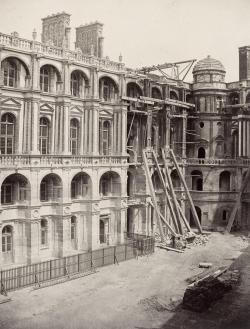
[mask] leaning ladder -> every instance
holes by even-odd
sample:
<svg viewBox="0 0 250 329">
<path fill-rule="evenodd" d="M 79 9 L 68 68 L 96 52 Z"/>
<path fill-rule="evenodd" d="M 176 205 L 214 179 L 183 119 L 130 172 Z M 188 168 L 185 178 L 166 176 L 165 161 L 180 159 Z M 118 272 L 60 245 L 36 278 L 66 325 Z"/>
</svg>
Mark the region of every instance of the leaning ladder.
<svg viewBox="0 0 250 329">
<path fill-rule="evenodd" d="M 198 231 L 202 234 L 202 230 L 195 208 L 191 195 L 188 188 L 184 177 L 179 166 L 173 151 L 170 148 L 169 152 L 170 158 L 172 161 L 175 167 L 180 178 L 182 185 L 183 183 L 184 190 L 185 192 L 190 205 L 190 207 L 194 220 L 195 220 Z M 163 149 L 162 151 L 163 159 L 166 159 L 165 153 Z M 165 167 L 167 167 L 166 161 L 164 161 Z"/>
<path fill-rule="evenodd" d="M 144 166 L 145 168 L 146 178 L 149 186 L 150 194 L 152 200 L 152 204 L 155 210 L 157 221 L 158 226 L 160 235 L 162 241 L 164 241 L 167 239 L 166 238 L 163 231 L 162 222 L 163 221 L 166 225 L 171 233 L 176 237 L 177 235 L 176 233 L 164 217 L 160 212 L 158 206 L 154 188 L 153 185 L 152 179 L 150 173 L 150 172 L 147 155 L 147 151 L 145 150 L 143 150 L 142 154 Z M 150 152 L 151 153 L 152 153 L 151 149 Z"/>
</svg>

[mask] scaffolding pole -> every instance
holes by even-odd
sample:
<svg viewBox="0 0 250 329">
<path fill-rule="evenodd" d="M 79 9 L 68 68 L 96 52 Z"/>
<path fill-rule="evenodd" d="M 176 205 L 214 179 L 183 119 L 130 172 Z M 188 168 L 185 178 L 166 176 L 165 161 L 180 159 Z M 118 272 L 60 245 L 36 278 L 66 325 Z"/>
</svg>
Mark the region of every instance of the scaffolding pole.
<svg viewBox="0 0 250 329">
<path fill-rule="evenodd" d="M 196 223 L 196 225 L 200 234 L 202 234 L 202 230 L 199 219 L 196 212 L 194 204 L 189 191 L 185 180 L 183 176 L 179 166 L 177 162 L 176 158 L 172 150 L 170 148 L 169 153 L 177 171 L 183 185 L 188 199 L 193 217 Z M 165 156 L 165 153 L 164 154 Z"/>
<path fill-rule="evenodd" d="M 161 215 L 158 208 L 157 201 L 153 185 L 152 181 L 148 164 L 147 159 L 146 152 L 147 151 L 143 150 L 142 155 L 145 169 L 147 181 L 148 181 L 150 192 L 152 200 L 153 207 L 154 207 L 157 219 L 158 225 L 160 232 L 161 240 L 165 242 L 166 238 L 164 234 L 162 225 L 161 220 L 162 220 Z M 164 220 L 164 222 L 170 231 L 175 237 L 177 236 L 176 233 L 166 220 Z"/>
</svg>

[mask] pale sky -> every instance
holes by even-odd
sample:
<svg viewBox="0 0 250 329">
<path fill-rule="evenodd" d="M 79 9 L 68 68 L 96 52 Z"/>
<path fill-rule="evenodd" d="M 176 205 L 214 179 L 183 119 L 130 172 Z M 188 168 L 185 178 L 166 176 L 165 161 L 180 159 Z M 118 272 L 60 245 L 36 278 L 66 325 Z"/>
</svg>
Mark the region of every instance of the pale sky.
<svg viewBox="0 0 250 329">
<path fill-rule="evenodd" d="M 238 47 L 250 44 L 250 0 L 0 0 L 1 17 L 0 22 L 0 32 L 8 34 L 16 30 L 22 37 L 31 39 L 32 31 L 36 27 L 40 42 L 41 24 L 41 18 L 53 13 L 65 11 L 71 15 L 71 40 L 75 39 L 75 27 L 97 20 L 104 24 L 104 54 L 117 61 L 120 52 L 123 56 L 123 60 L 127 66 L 133 68 L 195 58 L 199 60 L 209 55 L 222 61 L 227 71 L 226 81 L 238 81 Z"/>
</svg>

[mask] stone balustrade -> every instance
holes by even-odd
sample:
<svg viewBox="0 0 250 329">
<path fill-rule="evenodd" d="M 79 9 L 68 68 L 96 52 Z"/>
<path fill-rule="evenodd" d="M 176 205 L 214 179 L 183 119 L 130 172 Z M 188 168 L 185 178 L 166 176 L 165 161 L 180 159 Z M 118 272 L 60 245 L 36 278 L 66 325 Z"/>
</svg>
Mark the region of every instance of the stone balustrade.
<svg viewBox="0 0 250 329">
<path fill-rule="evenodd" d="M 116 166 L 127 165 L 127 156 L 67 156 L 47 155 L 43 155 L 39 156 L 35 155 L 0 155 L 0 168 L 16 168 L 45 167 L 54 167 L 52 166 L 61 167 L 66 167 L 85 166 L 83 167 L 92 166 Z"/>
<path fill-rule="evenodd" d="M 204 159 L 196 158 L 188 158 L 187 157 L 186 162 L 188 165 L 196 165 L 217 166 L 221 165 L 228 166 L 249 166 L 250 164 L 250 159 L 242 159 L 244 158 L 237 159 L 223 158 L 225 159 L 213 158 L 208 158 Z"/>
<path fill-rule="evenodd" d="M 88 65 L 106 69 L 114 71 L 124 71 L 125 67 L 124 63 L 112 61 L 108 58 L 99 58 L 82 54 L 80 50 L 74 51 L 68 49 L 57 47 L 53 45 L 45 44 L 37 41 L 33 41 L 13 36 L 1 33 L 0 34 L 0 45 L 16 49 L 22 49 L 22 50 L 34 53 L 35 52 L 39 54 L 44 54 L 48 56 L 54 57 L 57 59 L 59 58 L 71 60 L 71 61 L 84 64 L 84 65 Z"/>
</svg>

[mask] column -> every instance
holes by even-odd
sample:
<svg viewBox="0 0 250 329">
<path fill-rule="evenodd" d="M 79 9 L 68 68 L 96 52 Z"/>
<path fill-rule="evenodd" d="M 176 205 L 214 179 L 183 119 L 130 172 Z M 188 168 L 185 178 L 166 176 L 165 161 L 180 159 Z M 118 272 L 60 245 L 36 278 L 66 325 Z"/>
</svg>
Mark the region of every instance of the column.
<svg viewBox="0 0 250 329">
<path fill-rule="evenodd" d="M 31 105 L 32 118 L 31 121 L 31 154 L 39 154 L 38 146 L 39 140 L 38 142 L 39 130 L 39 100 L 32 100 Z"/>
<path fill-rule="evenodd" d="M 39 246 L 40 240 L 39 231 L 40 233 L 39 227 L 40 223 L 39 220 L 31 219 L 30 220 L 26 222 L 27 228 L 26 233 L 27 231 L 27 263 L 29 264 L 34 263 L 40 261 L 39 252 Z"/>
<path fill-rule="evenodd" d="M 239 157 L 243 156 L 242 155 L 242 123 L 241 118 L 238 118 L 239 132 Z"/>
<path fill-rule="evenodd" d="M 148 110 L 147 123 L 147 145 L 145 146 L 150 147 L 152 146 L 151 140 L 152 142 L 152 135 L 151 137 L 152 131 L 152 110 Z"/>
<path fill-rule="evenodd" d="M 250 155 L 250 145 L 249 141 L 250 135 L 250 122 L 248 119 L 247 122 L 247 138 L 246 136 L 247 144 L 247 151 L 246 156 L 249 157 Z"/>
<path fill-rule="evenodd" d="M 63 120 L 61 128 L 62 138 L 62 143 L 63 145 L 62 152 L 64 155 L 68 155 L 69 153 L 69 104 L 64 102 L 62 110 L 63 112 L 62 114 Z"/>
<path fill-rule="evenodd" d="M 184 108 L 182 112 L 183 116 L 183 121 L 182 138 L 182 157 L 185 158 L 186 158 L 186 138 L 187 122 L 187 113 L 185 109 Z"/>
<path fill-rule="evenodd" d="M 121 153 L 122 155 L 126 155 L 127 153 L 127 122 L 127 111 L 126 107 L 124 108 L 123 108 L 121 113 L 122 117 L 122 128 L 121 126 L 122 132 L 122 138 Z"/>
<path fill-rule="evenodd" d="M 97 106 L 92 109 L 93 113 L 93 147 L 92 149 L 93 155 L 98 155 L 99 143 L 99 114 Z"/>
<path fill-rule="evenodd" d="M 170 108 L 168 105 L 166 108 L 166 117 L 165 115 L 166 124 L 165 135 L 166 133 L 165 138 L 165 146 L 168 150 L 170 147 L 170 116 L 169 118 L 170 112 Z"/>
<path fill-rule="evenodd" d="M 64 64 L 64 94 L 70 95 L 71 93 L 70 86 L 70 82 L 71 78 L 69 72 L 69 64 L 70 63 L 66 62 Z"/>
<path fill-rule="evenodd" d="M 32 75 L 32 89 L 36 90 L 40 90 L 40 59 L 37 54 L 33 54 L 32 57 L 33 70 Z"/>
</svg>

